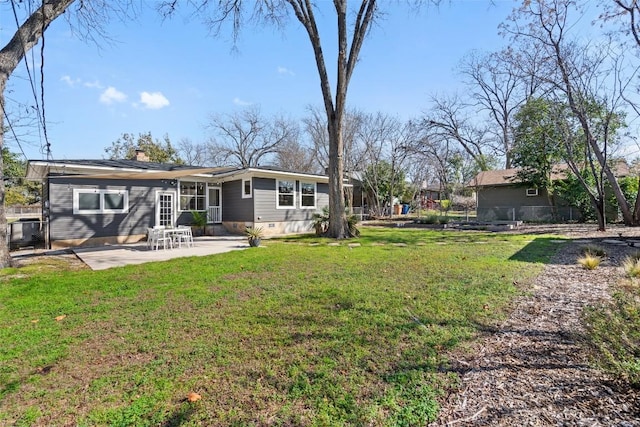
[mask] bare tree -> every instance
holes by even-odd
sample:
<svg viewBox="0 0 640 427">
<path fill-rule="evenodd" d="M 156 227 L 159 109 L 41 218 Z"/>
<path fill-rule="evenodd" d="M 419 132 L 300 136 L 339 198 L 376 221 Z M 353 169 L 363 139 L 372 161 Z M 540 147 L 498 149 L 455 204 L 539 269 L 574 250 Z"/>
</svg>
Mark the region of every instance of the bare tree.
<svg viewBox="0 0 640 427">
<path fill-rule="evenodd" d="M 4 146 L 5 118 L 6 114 L 5 91 L 8 79 L 28 52 L 40 41 L 49 25 L 57 18 L 64 13 L 74 0 L 42 1 L 38 8 L 28 2 L 33 11 L 25 21 L 19 24 L 16 32 L 7 45 L 0 49 L 0 151 Z M 0 179 L 0 243 L 0 268 L 10 267 L 11 261 L 6 235 L 7 231 L 7 220 L 4 206 L 5 190 L 4 180 Z M 11 0 L 11 4 L 14 11 L 19 7 L 19 2 Z M 0 171 L 3 171 L 3 164 L 0 158 Z"/>
<path fill-rule="evenodd" d="M 433 138 L 441 140 L 443 139 L 456 142 L 467 154 L 473 158 L 480 170 L 489 170 L 494 160 L 494 155 L 487 129 L 472 121 L 466 104 L 457 96 L 447 97 L 437 97 L 433 96 L 431 108 L 424 115 L 422 119 L 422 127 Z"/>
<path fill-rule="evenodd" d="M 178 143 L 177 147 L 178 155 L 184 160 L 185 164 L 196 166 L 205 166 L 212 165 L 208 155 L 209 149 L 208 144 L 200 143 L 201 144 L 194 143 L 188 138 L 182 138 Z"/>
<path fill-rule="evenodd" d="M 358 136 L 365 114 L 355 110 L 347 110 L 345 114 L 343 130 L 344 151 L 343 149 L 344 167 L 346 173 L 353 172 L 361 170 L 363 148 Z M 322 109 L 310 106 L 307 109 L 309 114 L 303 119 L 304 129 L 310 138 L 314 147 L 314 151 L 317 161 L 324 170 L 328 170 L 329 146 L 329 136 L 326 115 Z"/>
<path fill-rule="evenodd" d="M 371 209 L 380 215 L 384 213 L 382 208 L 386 205 L 393 206 L 393 198 L 397 191 L 403 190 L 405 183 L 398 180 L 405 178 L 405 165 L 409 152 L 409 147 L 413 146 L 417 137 L 417 128 L 412 121 L 402 122 L 398 118 L 380 112 L 362 116 L 357 137 L 363 149 L 360 169 L 366 172 L 363 176 L 363 184 L 373 196 Z M 389 210 L 386 214 L 392 214 Z"/>
<path fill-rule="evenodd" d="M 274 165 L 286 170 L 291 171 L 310 173 L 324 173 L 324 169 L 317 163 L 316 158 L 315 151 L 313 147 L 306 146 L 301 143 L 298 138 L 291 138 L 280 145 L 276 153 Z"/>
<path fill-rule="evenodd" d="M 304 131 L 308 136 L 313 147 L 313 153 L 317 162 L 324 172 L 328 171 L 328 152 L 329 142 L 328 131 L 326 123 L 326 114 L 321 110 L 312 106 L 308 106 L 307 109 L 308 115 L 302 119 L 303 127 Z"/>
<path fill-rule="evenodd" d="M 305 30 L 313 51 L 318 72 L 326 117 L 329 140 L 329 160 L 328 164 L 329 186 L 329 203 L 330 217 L 327 235 L 336 238 L 351 237 L 346 215 L 343 184 L 344 170 L 344 149 L 343 130 L 346 107 L 347 91 L 363 44 L 370 27 L 379 13 L 377 0 L 360 0 L 353 11 L 348 10 L 347 0 L 333 0 L 332 5 L 335 14 L 336 32 L 331 38 L 337 35 L 337 45 L 335 63 L 336 67 L 335 86 L 332 86 L 326 64 L 325 52 L 330 50 L 323 44 L 316 18 L 316 11 L 329 3 L 306 0 L 265 0 L 257 2 L 248 2 L 240 0 L 192 0 L 201 13 L 207 9 L 213 13 L 208 19 L 214 34 L 219 32 L 223 25 L 230 23 L 235 37 L 245 23 L 244 18 L 268 22 L 277 26 L 282 26 L 289 15 L 293 14 Z M 163 1 L 160 9 L 169 14 L 175 9 L 177 1 Z M 319 12 L 326 15 L 324 9 Z"/>
<path fill-rule="evenodd" d="M 211 115 L 210 124 L 206 127 L 215 134 L 209 148 L 217 164 L 222 158 L 226 164 L 236 165 L 243 168 L 256 167 L 262 164 L 269 164 L 273 162 L 273 157 L 284 142 L 297 138 L 298 128 L 296 124 L 282 117 L 275 117 L 271 120 L 263 117 L 258 107 L 253 106 L 232 114 L 218 115 Z"/>
<path fill-rule="evenodd" d="M 467 85 L 471 91 L 470 97 L 475 101 L 475 105 L 488 114 L 493 125 L 488 128 L 497 142 L 496 150 L 505 158 L 504 168 L 511 168 L 511 149 L 513 144 L 512 127 L 511 123 L 513 116 L 517 110 L 526 100 L 528 95 L 527 82 L 518 75 L 511 61 L 512 57 L 510 50 L 486 54 L 481 54 L 477 52 L 472 52 L 465 57 L 459 67 L 459 71 L 466 79 Z"/>
<path fill-rule="evenodd" d="M 618 88 L 607 86 L 612 82 L 617 85 L 616 79 L 610 79 L 609 46 L 591 46 L 580 44 L 570 39 L 571 20 L 569 16 L 576 4 L 570 0 L 547 0 L 549 1 L 527 2 L 513 14 L 509 22 L 502 27 L 506 33 L 511 35 L 516 42 L 524 40 L 528 43 L 534 43 L 537 49 L 543 52 L 545 60 L 536 77 L 547 87 L 549 96 L 553 96 L 557 102 L 566 102 L 579 124 L 583 135 L 586 152 L 585 160 L 596 184 L 596 192 L 588 183 L 581 181 L 590 198 L 598 216 L 598 228 L 605 230 L 604 205 L 604 179 L 608 182 L 618 202 L 625 224 L 630 225 L 634 224 L 634 216 L 608 161 L 611 147 L 615 140 L 616 122 L 619 118 L 619 114 L 616 110 L 621 99 Z M 592 116 L 594 105 L 604 106 L 604 112 L 594 121 Z M 573 172 L 580 180 L 580 165 L 570 163 Z M 571 138 L 566 138 L 565 142 L 571 144 L 566 148 L 570 152 L 576 153 Z"/>
</svg>

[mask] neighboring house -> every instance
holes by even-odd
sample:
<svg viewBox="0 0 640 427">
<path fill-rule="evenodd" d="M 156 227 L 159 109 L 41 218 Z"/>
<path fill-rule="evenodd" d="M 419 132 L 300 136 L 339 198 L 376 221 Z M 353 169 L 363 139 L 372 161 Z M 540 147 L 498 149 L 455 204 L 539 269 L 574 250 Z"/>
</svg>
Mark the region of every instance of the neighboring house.
<svg viewBox="0 0 640 427">
<path fill-rule="evenodd" d="M 273 168 L 207 168 L 170 164 L 161 164 L 138 160 L 70 160 L 52 161 L 30 160 L 27 166 L 27 179 L 40 180 L 43 186 L 43 217 L 48 224 L 47 240 L 52 248 L 136 242 L 145 238 L 148 227 L 187 225 L 192 223 L 192 211 L 207 212 L 207 223 L 241 235 L 247 226 L 262 227 L 266 236 L 312 231 L 312 216 L 328 204 L 328 176 L 290 172 Z"/>
<path fill-rule="evenodd" d="M 570 206 L 563 200 L 557 197 L 552 201 L 545 188 L 531 188 L 517 180 L 517 168 L 498 170 L 482 171 L 468 184 L 476 192 L 477 214 L 477 219 L 483 221 L 499 221 L 503 220 L 516 221 L 567 221 L 579 219 L 579 213 L 577 209 Z M 564 169 L 560 169 L 554 173 L 554 179 L 564 179 L 566 175 Z"/>
<path fill-rule="evenodd" d="M 480 172 L 468 185 L 473 188 L 476 193 L 477 209 L 477 219 L 483 221 L 499 221 L 503 220 L 518 221 L 543 221 L 547 222 L 556 221 L 560 222 L 578 220 L 580 219 L 580 213 L 577 208 L 573 207 L 565 200 L 557 196 L 552 199 L 544 188 L 535 188 L 529 187 L 518 180 L 517 176 L 518 168 L 506 169 Z M 567 178 L 569 171 L 567 165 L 560 164 L 555 167 L 552 174 L 552 180 L 562 180 Z M 620 161 L 616 163 L 614 174 L 618 177 L 630 176 L 629 167 L 625 161 Z"/>
</svg>

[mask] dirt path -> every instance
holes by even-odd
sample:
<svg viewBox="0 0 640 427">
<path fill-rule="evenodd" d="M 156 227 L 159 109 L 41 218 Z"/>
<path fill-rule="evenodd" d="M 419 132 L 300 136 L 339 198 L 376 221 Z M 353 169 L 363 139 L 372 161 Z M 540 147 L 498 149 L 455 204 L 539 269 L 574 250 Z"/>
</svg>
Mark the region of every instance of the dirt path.
<svg viewBox="0 0 640 427">
<path fill-rule="evenodd" d="M 546 266 L 544 272 L 525 287 L 531 294 L 518 300 L 509 318 L 493 330 L 486 331 L 467 353 L 452 356 L 452 369 L 460 373 L 462 387 L 443 401 L 440 418 L 433 426 L 640 426 L 640 391 L 613 381 L 602 373 L 590 367 L 584 349 L 580 343 L 580 315 L 584 307 L 610 298 L 610 285 L 621 278 L 620 261 L 626 254 L 638 250 L 625 245 L 605 245 L 609 257 L 597 270 L 587 271 L 577 265 L 576 260 L 584 241 L 577 240 L 570 243 L 564 243 L 552 262 Z M 594 233 L 590 230 L 554 230 L 573 237 L 593 238 L 596 243 L 606 238 L 620 238 L 619 233 L 629 237 L 631 232 L 627 230 L 612 229 L 607 233 Z M 640 240 L 640 230 L 633 230 Z"/>
</svg>

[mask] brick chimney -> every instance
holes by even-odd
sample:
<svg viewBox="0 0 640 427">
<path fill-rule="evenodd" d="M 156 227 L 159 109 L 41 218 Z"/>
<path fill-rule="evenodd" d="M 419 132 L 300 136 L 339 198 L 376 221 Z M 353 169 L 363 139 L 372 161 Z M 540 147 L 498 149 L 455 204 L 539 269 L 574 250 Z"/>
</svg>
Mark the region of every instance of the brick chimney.
<svg viewBox="0 0 640 427">
<path fill-rule="evenodd" d="M 146 154 L 144 150 L 137 148 L 135 151 L 135 159 L 136 161 L 145 162 L 149 162 L 150 160 L 148 156 Z"/>
</svg>

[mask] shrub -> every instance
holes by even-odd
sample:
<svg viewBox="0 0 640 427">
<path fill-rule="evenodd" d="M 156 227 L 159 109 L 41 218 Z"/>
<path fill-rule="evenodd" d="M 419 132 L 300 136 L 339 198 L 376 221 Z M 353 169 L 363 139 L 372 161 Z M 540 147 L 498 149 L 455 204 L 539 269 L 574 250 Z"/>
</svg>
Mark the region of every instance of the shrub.
<svg viewBox="0 0 640 427">
<path fill-rule="evenodd" d="M 312 228 L 313 227 L 317 236 L 321 236 L 326 234 L 328 229 L 329 223 L 329 206 L 324 206 L 321 213 L 315 213 L 313 216 Z M 357 227 L 358 220 L 358 216 L 354 214 L 349 214 L 349 212 L 346 212 L 347 221 L 349 232 L 351 237 L 360 237 L 360 231 Z"/>
<path fill-rule="evenodd" d="M 625 272 L 628 277 L 636 278 L 640 277 L 640 259 L 636 253 L 635 255 L 626 257 L 622 262 L 622 266 Z"/>
<path fill-rule="evenodd" d="M 585 255 L 577 259 L 578 263 L 588 270 L 593 270 L 597 268 L 602 261 L 602 257 L 594 255 L 590 253 L 586 253 Z"/>
<path fill-rule="evenodd" d="M 582 248 L 581 253 L 584 255 L 589 255 L 599 257 L 604 257 L 606 256 L 606 252 L 604 248 L 600 246 L 596 245 L 587 245 L 583 247 Z"/>
</svg>

